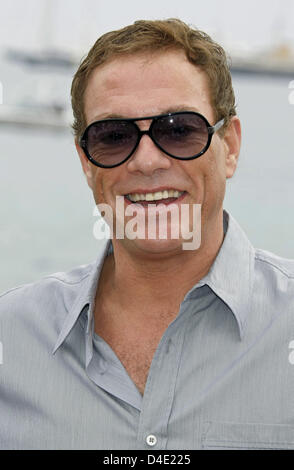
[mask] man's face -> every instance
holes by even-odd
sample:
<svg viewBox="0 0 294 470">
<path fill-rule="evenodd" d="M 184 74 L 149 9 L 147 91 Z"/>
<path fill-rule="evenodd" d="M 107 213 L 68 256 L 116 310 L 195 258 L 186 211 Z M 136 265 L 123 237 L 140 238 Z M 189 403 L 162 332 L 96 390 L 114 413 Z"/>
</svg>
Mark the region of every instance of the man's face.
<svg viewBox="0 0 294 470">
<path fill-rule="evenodd" d="M 185 193 L 175 204 L 201 204 L 202 230 L 202 244 L 208 238 L 215 236 L 214 232 L 222 229 L 222 204 L 224 199 L 226 178 L 231 177 L 235 171 L 240 141 L 239 120 L 235 117 L 226 138 L 221 139 L 216 133 L 213 137 L 210 147 L 205 154 L 195 160 L 183 161 L 171 158 L 156 147 L 148 135 L 144 135 L 137 149 L 128 161 L 117 167 L 108 169 L 96 167 L 88 161 L 78 145 L 77 147 L 89 185 L 93 191 L 96 204 L 106 203 L 110 205 L 115 213 L 116 197 L 142 192 L 147 193 L 173 188 Z M 195 111 L 204 115 L 211 125 L 216 124 L 209 93 L 206 76 L 201 69 L 192 65 L 179 50 L 160 54 L 123 56 L 98 67 L 91 75 L 85 94 L 84 106 L 88 125 L 95 121 L 112 117 L 130 118 L 157 115 L 172 111 Z M 166 240 L 119 240 L 126 246 L 149 252 L 168 252 L 181 249 L 183 240 L 170 238 Z M 148 129 L 151 121 L 137 121 L 141 129 Z M 125 199 L 125 207 L 129 203 Z"/>
</svg>

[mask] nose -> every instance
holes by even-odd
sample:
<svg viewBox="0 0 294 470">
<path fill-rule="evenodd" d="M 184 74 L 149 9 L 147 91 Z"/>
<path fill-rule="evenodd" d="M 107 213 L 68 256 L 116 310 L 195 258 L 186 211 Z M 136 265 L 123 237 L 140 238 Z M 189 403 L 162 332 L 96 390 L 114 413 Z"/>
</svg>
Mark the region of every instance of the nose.
<svg viewBox="0 0 294 470">
<path fill-rule="evenodd" d="M 150 176 L 158 170 L 169 169 L 172 163 L 171 158 L 164 154 L 155 144 L 152 140 L 148 133 L 143 131 L 142 133 L 140 142 L 136 150 L 127 163 L 128 169 L 129 172 L 134 173 L 139 172 L 145 175 Z"/>
</svg>

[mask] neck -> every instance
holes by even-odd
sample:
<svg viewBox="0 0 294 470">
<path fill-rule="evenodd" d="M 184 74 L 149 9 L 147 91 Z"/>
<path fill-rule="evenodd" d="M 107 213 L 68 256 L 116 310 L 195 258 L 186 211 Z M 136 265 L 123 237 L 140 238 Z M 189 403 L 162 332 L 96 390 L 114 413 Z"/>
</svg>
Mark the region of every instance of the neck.
<svg viewBox="0 0 294 470">
<path fill-rule="evenodd" d="M 168 311 L 178 311 L 179 305 L 188 291 L 207 274 L 221 246 L 223 239 L 223 223 L 222 218 L 215 230 L 208 230 L 214 236 L 208 237 L 208 232 L 203 234 L 201 247 L 197 250 L 191 251 L 180 250 L 174 253 L 166 253 L 162 255 L 148 253 L 138 250 L 134 252 L 126 249 L 120 241 L 113 239 L 114 254 L 107 258 L 102 271 L 97 294 L 101 295 L 106 292 L 108 297 L 123 311 L 134 312 L 138 315 L 145 309 L 149 312 Z"/>
</svg>

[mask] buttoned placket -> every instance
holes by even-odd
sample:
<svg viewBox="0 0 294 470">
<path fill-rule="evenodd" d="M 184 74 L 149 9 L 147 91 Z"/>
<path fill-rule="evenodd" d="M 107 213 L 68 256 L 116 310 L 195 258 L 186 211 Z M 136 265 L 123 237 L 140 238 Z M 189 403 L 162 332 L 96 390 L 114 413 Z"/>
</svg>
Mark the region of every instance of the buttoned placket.
<svg viewBox="0 0 294 470">
<path fill-rule="evenodd" d="M 162 450 L 166 449 L 168 437 L 167 430 L 175 393 L 176 382 L 181 359 L 185 336 L 193 310 L 190 309 L 190 301 L 197 296 L 198 288 L 204 285 L 206 281 L 202 280 L 187 293 L 181 305 L 177 316 L 166 330 L 155 352 L 148 375 L 143 398 L 134 383 L 110 346 L 97 335 L 94 339 L 94 325 L 91 304 L 84 319 L 86 347 L 86 367 L 89 378 L 98 386 L 137 409 L 138 413 L 137 449 L 147 449 Z"/>
<path fill-rule="evenodd" d="M 187 312 L 188 301 L 183 301 L 177 318 L 169 325 L 162 338 L 154 355 L 149 372 L 142 402 L 140 417 L 137 435 L 137 448 L 140 450 L 147 450 L 151 448 L 155 450 L 162 450 L 166 449 L 168 437 L 167 430 L 174 397 L 178 371 L 180 364 L 185 335 L 188 327 L 191 312 Z"/>
</svg>

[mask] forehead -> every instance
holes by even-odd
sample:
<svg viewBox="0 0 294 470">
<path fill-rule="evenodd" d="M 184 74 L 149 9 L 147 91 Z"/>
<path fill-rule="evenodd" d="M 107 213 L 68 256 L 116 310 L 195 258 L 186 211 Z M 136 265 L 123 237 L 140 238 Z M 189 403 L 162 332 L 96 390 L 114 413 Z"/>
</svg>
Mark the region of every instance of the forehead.
<svg viewBox="0 0 294 470">
<path fill-rule="evenodd" d="M 214 120 L 206 74 L 199 68 L 190 63 L 182 51 L 171 51 L 165 53 L 144 55 L 138 54 L 130 56 L 128 55 L 116 58 L 98 67 L 92 72 L 87 85 L 84 97 L 85 114 L 88 124 L 96 120 L 108 117 L 140 117 L 178 110 L 194 110 L 204 114 L 209 121 Z"/>
</svg>

